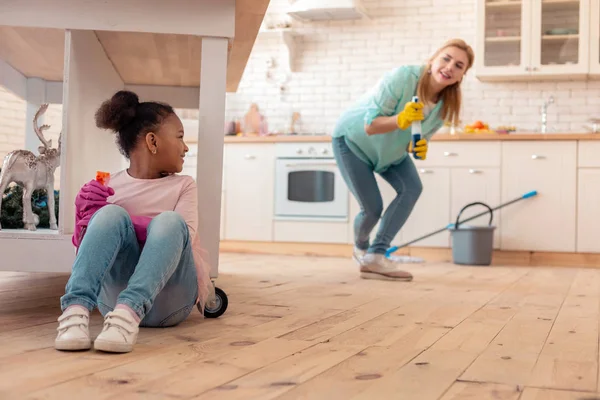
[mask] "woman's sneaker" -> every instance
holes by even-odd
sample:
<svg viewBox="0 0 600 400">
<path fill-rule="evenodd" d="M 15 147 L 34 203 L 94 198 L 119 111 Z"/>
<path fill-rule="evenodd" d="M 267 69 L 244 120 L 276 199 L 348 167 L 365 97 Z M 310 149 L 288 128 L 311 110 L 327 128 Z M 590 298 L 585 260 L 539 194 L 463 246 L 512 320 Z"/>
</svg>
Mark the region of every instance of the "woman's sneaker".
<svg viewBox="0 0 600 400">
<path fill-rule="evenodd" d="M 362 258 L 362 263 L 360 267 L 361 275 L 362 279 L 396 280 L 407 281 L 411 281 L 414 277 L 408 272 L 397 269 L 397 266 L 383 254 L 366 253 Z"/>
<path fill-rule="evenodd" d="M 58 350 L 74 351 L 79 350 L 87 350 L 91 348 L 91 342 L 89 332 L 89 311 L 81 307 L 68 307 L 58 319 L 59 325 L 57 329 L 58 334 L 55 340 L 55 348 Z"/>
<path fill-rule="evenodd" d="M 353 251 L 353 259 L 356 261 L 359 266 L 362 265 L 362 261 L 364 256 L 366 253 L 366 251 L 358 248 L 359 247 L 354 246 Z"/>
</svg>

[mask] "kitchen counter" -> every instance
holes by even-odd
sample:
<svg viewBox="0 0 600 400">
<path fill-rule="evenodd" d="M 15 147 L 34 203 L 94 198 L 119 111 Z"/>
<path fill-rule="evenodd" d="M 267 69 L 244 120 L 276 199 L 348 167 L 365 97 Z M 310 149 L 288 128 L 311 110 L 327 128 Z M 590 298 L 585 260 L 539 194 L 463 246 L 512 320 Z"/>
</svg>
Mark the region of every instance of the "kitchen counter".
<svg viewBox="0 0 600 400">
<path fill-rule="evenodd" d="M 535 141 L 539 140 L 544 141 L 549 140 L 553 141 L 560 140 L 600 140 L 600 133 L 554 133 L 550 134 L 532 133 L 512 133 L 510 134 L 458 134 L 454 135 L 446 134 L 437 134 L 432 137 L 432 141 L 520 141 Z M 271 135 L 269 136 L 225 136 L 225 143 L 283 143 L 330 142 L 332 138 L 328 135 Z"/>
</svg>

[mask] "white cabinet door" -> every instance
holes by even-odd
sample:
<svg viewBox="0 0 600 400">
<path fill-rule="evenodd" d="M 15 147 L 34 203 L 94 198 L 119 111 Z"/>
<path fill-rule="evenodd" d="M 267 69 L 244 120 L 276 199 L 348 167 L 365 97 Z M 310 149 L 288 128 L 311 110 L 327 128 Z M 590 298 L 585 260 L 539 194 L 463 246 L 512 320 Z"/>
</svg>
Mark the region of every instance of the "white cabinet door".
<svg viewBox="0 0 600 400">
<path fill-rule="evenodd" d="M 531 64 L 532 78 L 545 77 L 556 77 L 565 76 L 572 78 L 585 76 L 589 72 L 590 0 L 549 1 L 543 0 L 530 0 L 532 5 L 531 36 Z"/>
<path fill-rule="evenodd" d="M 254 144 L 237 144 L 228 145 L 226 155 L 225 200 L 225 238 L 229 240 L 272 241 L 273 235 L 274 162 L 275 164 L 274 145 L 262 143 Z"/>
<path fill-rule="evenodd" d="M 594 78 L 600 78 L 600 0 L 591 0 L 590 5 L 590 52 L 589 50 L 590 58 L 590 75 Z"/>
<path fill-rule="evenodd" d="M 501 195 L 500 194 L 500 168 L 454 168 L 451 172 L 451 222 L 454 223 L 461 209 L 471 203 L 476 202 L 482 202 L 493 208 L 500 204 Z M 493 213 L 492 225 L 496 226 L 494 237 L 494 248 L 500 248 L 500 209 Z M 466 209 L 460 217 L 461 221 L 487 210 L 484 206 L 479 205 L 475 205 Z M 488 226 L 490 217 L 489 213 L 468 222 L 464 224 L 479 226 L 483 225 Z"/>
<path fill-rule="evenodd" d="M 401 229 L 403 242 L 407 242 L 446 226 L 450 223 L 450 168 L 418 168 L 423 187 L 423 191 L 412 212 L 403 228 Z M 449 247 L 450 243 L 449 232 L 446 231 L 415 243 L 411 246 L 422 247 Z"/>
<path fill-rule="evenodd" d="M 575 252 L 576 210 L 577 147 L 575 141 L 533 141 L 529 142 L 503 142 L 502 188 L 502 202 L 506 202 L 533 190 L 537 191 L 538 195 L 503 208 L 501 214 L 501 248 L 507 250 L 553 251 Z"/>
<path fill-rule="evenodd" d="M 580 169 L 578 173 L 578 186 L 577 233 L 577 252 L 592 252 L 596 253 L 600 252 L 600 168 L 592 169 Z"/>
</svg>

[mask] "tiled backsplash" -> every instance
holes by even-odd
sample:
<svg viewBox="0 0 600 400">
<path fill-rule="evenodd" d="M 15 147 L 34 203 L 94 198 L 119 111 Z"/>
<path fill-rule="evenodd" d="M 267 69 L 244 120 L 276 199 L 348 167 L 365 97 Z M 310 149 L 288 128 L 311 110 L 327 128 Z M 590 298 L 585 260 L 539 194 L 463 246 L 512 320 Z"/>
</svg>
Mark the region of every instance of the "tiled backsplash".
<svg viewBox="0 0 600 400">
<path fill-rule="evenodd" d="M 297 72 L 293 73 L 285 99 L 281 102 L 277 87 L 266 82 L 265 76 L 267 59 L 279 56 L 282 46 L 281 40 L 274 35 L 259 35 L 238 91 L 227 95 L 227 118 L 242 118 L 251 102 L 256 102 L 267 117 L 271 130 L 281 130 L 289 125 L 292 111 L 300 111 L 302 118 L 301 130 L 308 133 L 317 132 L 330 133 L 340 112 L 377 81 L 387 70 L 406 63 L 422 63 L 448 38 L 461 37 L 475 48 L 476 32 L 476 0 L 425 0 L 421 1 L 365 0 L 363 4 L 373 19 L 369 21 L 356 21 L 322 22 L 303 25 L 293 21 L 297 51 L 296 58 Z M 482 83 L 475 79 L 471 70 L 463 85 L 464 96 L 462 119 L 465 124 L 478 119 L 488 122 L 490 126 L 515 125 L 520 129 L 539 129 L 541 104 L 552 94 L 557 101 L 548 108 L 548 126 L 555 131 L 568 132 L 585 132 L 583 125 L 590 116 L 600 117 L 600 81 L 582 82 L 554 82 Z M 269 11 L 273 19 L 286 10 L 289 0 L 272 0 Z"/>
<path fill-rule="evenodd" d="M 262 34 L 258 37 L 237 93 L 227 93 L 227 120 L 243 117 L 253 101 L 267 117 L 270 131 L 285 131 L 290 125 L 292 112 L 299 111 L 302 117 L 298 128 L 301 133 L 330 133 L 340 113 L 388 70 L 405 63 L 422 63 L 448 38 L 461 37 L 474 47 L 476 36 L 476 0 L 432 0 L 410 1 L 388 0 L 364 0 L 364 5 L 373 20 L 328 22 L 305 24 L 293 22 L 296 33 L 296 65 L 283 100 L 277 87 L 266 80 L 267 62 L 273 57 L 278 59 L 282 51 L 282 41 L 277 35 Z M 590 116 L 600 117 L 600 81 L 493 83 L 482 83 L 475 79 L 472 70 L 465 80 L 462 119 L 465 124 L 479 119 L 489 123 L 491 127 L 502 125 L 515 125 L 520 129 L 539 129 L 541 104 L 553 94 L 557 101 L 548 108 L 548 125 L 551 130 L 563 132 L 584 132 L 583 126 Z M 25 102 L 0 87 L 0 158 L 10 150 L 24 145 Z M 60 105 L 52 105 L 46 115 L 46 122 L 52 124 L 51 137 L 57 137 L 61 126 Z M 271 0 L 268 17 L 277 20 L 289 4 L 289 0 Z M 198 112 L 180 110 L 180 115 L 193 118 Z"/>
</svg>

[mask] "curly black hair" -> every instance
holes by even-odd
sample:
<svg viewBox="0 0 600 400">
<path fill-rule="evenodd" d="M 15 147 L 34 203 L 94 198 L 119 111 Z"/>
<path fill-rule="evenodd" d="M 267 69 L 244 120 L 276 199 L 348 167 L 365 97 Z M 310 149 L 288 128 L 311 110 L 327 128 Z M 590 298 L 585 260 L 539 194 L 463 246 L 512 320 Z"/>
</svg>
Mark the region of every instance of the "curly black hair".
<svg viewBox="0 0 600 400">
<path fill-rule="evenodd" d="M 156 102 L 140 102 L 138 95 L 130 91 L 121 90 L 114 94 L 111 99 L 104 101 L 95 114 L 96 126 L 103 129 L 109 129 L 113 131 L 117 134 L 117 142 L 121 152 L 128 159 L 130 155 L 140 137 L 145 135 L 151 131 L 157 130 L 166 117 L 175 113 L 172 107 L 167 104 Z"/>
</svg>

